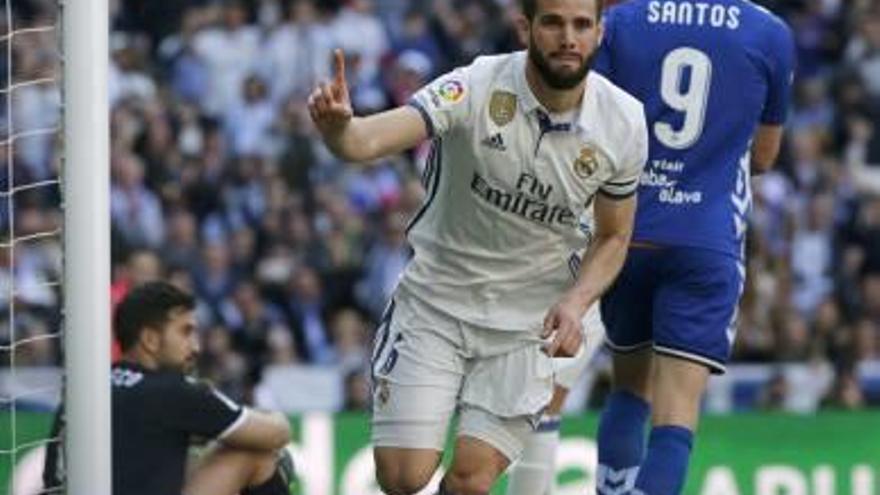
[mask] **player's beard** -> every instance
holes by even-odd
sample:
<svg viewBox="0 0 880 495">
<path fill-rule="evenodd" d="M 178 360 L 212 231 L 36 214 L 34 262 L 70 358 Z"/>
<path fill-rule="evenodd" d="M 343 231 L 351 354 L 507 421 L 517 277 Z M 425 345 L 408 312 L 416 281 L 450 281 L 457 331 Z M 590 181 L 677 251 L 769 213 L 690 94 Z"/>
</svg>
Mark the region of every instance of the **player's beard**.
<svg viewBox="0 0 880 495">
<path fill-rule="evenodd" d="M 557 90 L 566 90 L 574 88 L 583 81 L 591 67 L 594 56 L 594 52 L 585 57 L 580 67 L 576 70 L 572 72 L 563 72 L 552 68 L 548 59 L 539 49 L 535 48 L 534 38 L 532 38 L 532 42 L 527 51 L 530 60 L 537 69 L 543 81 L 550 87 Z"/>
</svg>

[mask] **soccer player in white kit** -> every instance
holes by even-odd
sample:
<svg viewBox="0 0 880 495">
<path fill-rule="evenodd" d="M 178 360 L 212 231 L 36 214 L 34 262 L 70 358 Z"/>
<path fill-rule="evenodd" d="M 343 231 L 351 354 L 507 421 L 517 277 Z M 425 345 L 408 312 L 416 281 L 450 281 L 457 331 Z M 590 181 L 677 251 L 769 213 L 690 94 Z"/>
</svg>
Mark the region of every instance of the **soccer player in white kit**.
<svg viewBox="0 0 880 495">
<path fill-rule="evenodd" d="M 426 170 L 427 199 L 407 230 L 414 252 L 377 333 L 373 355 L 374 393 L 372 431 L 378 483 L 388 495 L 415 494 L 428 483 L 439 464 L 449 421 L 457 408 L 459 419 L 452 464 L 441 483 L 440 494 L 487 495 L 494 481 L 519 454 L 552 395 L 555 369 L 551 356 L 574 356 L 582 345 L 582 320 L 621 268 L 632 229 L 637 185 L 647 155 L 647 134 L 642 104 L 588 68 L 601 35 L 601 0 L 524 0 L 521 27 L 528 41 L 528 51 L 475 59 L 471 65 L 444 75 L 419 91 L 409 105 L 366 117 L 354 117 L 345 80 L 342 52 L 337 51 L 335 81 L 321 84 L 308 99 L 311 115 L 329 148 L 346 161 L 363 162 L 402 151 L 432 137 L 433 147 Z M 593 229 L 583 232 L 584 218 L 592 219 Z"/>
<path fill-rule="evenodd" d="M 598 305 L 593 305 L 582 321 L 584 332 L 584 343 L 574 357 L 562 357 L 554 358 L 554 393 L 550 402 L 542 414 L 535 429 L 524 442 L 524 447 L 518 460 L 509 470 L 506 495 L 552 495 L 555 486 L 556 460 L 560 439 L 561 416 L 564 405 L 570 391 L 581 377 L 604 342 L 605 332 L 598 309 Z"/>
</svg>

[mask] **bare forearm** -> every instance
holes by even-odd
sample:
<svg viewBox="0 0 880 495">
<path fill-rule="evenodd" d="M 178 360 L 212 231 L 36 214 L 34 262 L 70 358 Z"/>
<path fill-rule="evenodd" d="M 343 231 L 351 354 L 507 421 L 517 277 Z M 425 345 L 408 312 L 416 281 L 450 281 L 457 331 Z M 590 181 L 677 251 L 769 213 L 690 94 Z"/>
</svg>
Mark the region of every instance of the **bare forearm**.
<svg viewBox="0 0 880 495">
<path fill-rule="evenodd" d="M 575 284 L 565 295 L 583 314 L 599 298 L 615 279 L 622 267 L 626 257 L 629 243 L 632 235 L 636 205 L 636 194 L 622 199 L 599 194 L 593 208 L 596 227 L 594 240 L 584 258 Z"/>
<path fill-rule="evenodd" d="M 761 125 L 755 132 L 751 149 L 751 175 L 759 175 L 769 171 L 773 166 L 778 156 L 781 145 L 783 130 L 782 126 L 770 125 Z"/>
<path fill-rule="evenodd" d="M 574 299 L 583 313 L 592 306 L 612 283 L 619 273 L 625 261 L 630 237 L 629 233 L 621 233 L 595 237 L 592 245 L 585 255 L 575 284 L 568 292 L 569 297 Z"/>
<path fill-rule="evenodd" d="M 351 162 L 358 162 L 370 160 L 375 158 L 374 154 L 370 149 L 370 143 L 369 136 L 364 130 L 364 118 L 359 117 L 355 117 L 343 128 L 337 132 L 325 134 L 324 140 L 330 151 L 340 159 Z"/>
<path fill-rule="evenodd" d="M 354 116 L 345 75 L 345 58 L 342 50 L 334 50 L 335 75 L 332 83 L 325 82 L 318 85 L 308 99 L 308 108 L 312 119 L 328 147 L 333 153 L 344 160 L 354 162 L 370 161 L 379 157 L 400 152 L 414 146 L 428 136 L 428 126 L 418 110 L 405 106 L 366 117 L 360 118 Z"/>
<path fill-rule="evenodd" d="M 252 409 L 247 409 L 244 423 L 220 441 L 232 447 L 256 450 L 276 450 L 283 447 L 289 442 L 290 428 L 287 419 L 283 414 L 276 412 L 265 412 Z"/>
<path fill-rule="evenodd" d="M 324 138 L 328 147 L 335 155 L 344 160 L 354 162 L 368 161 L 384 156 L 401 152 L 416 145 L 428 136 L 427 128 L 420 114 L 413 108 L 405 106 L 393 110 L 366 117 L 354 117 L 343 127 L 336 131 L 324 133 Z"/>
<path fill-rule="evenodd" d="M 770 171 L 773 167 L 775 158 L 775 155 L 773 159 L 768 161 L 765 157 L 753 157 L 750 163 L 750 176 L 758 176 Z"/>
</svg>

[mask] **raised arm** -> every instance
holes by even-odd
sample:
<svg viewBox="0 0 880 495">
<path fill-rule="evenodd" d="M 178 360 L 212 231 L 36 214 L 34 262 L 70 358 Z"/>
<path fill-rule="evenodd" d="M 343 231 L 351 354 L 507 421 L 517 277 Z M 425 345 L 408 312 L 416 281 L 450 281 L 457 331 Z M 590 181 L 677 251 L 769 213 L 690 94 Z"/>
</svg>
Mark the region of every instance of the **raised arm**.
<svg viewBox="0 0 880 495">
<path fill-rule="evenodd" d="M 335 61 L 335 75 L 332 83 L 322 82 L 309 97 L 308 106 L 311 116 L 329 149 L 340 158 L 347 161 L 358 162 L 368 161 L 411 148 L 427 138 L 429 134 L 425 121 L 417 109 L 405 106 L 366 117 L 354 117 L 345 75 L 344 53 L 338 49 L 334 53 Z"/>
</svg>

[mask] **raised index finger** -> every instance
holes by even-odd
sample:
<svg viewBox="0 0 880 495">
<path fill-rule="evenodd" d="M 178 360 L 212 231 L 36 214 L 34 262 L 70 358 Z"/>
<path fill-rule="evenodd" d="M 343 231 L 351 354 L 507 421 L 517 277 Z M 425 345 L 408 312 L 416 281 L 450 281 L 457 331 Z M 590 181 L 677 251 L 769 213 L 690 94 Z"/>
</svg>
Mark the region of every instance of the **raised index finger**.
<svg viewBox="0 0 880 495">
<path fill-rule="evenodd" d="M 334 81 L 338 86 L 343 87 L 346 85 L 345 68 L 345 59 L 343 50 L 338 48 L 334 50 L 334 62 L 335 74 Z"/>
</svg>

